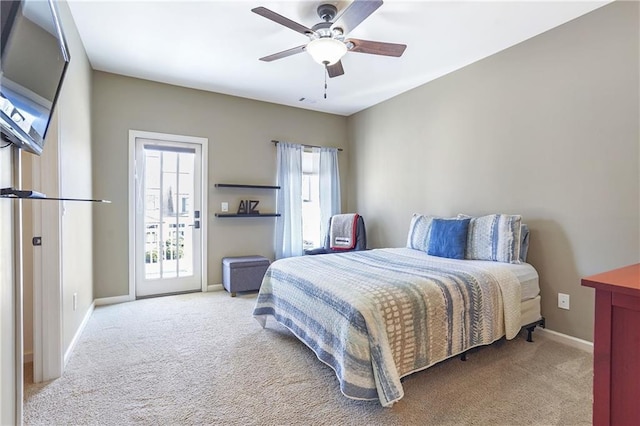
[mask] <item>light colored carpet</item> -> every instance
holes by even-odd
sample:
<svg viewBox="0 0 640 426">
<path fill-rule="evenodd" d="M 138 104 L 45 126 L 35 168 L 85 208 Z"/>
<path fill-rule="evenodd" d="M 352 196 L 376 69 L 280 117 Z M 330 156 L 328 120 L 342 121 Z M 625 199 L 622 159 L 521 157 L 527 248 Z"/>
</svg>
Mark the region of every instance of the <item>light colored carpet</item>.
<svg viewBox="0 0 640 426">
<path fill-rule="evenodd" d="M 24 424 L 102 424 L 106 425 L 149 424 L 291 425 L 295 424 L 376 425 L 448 424 L 507 425 L 572 425 L 591 424 L 592 355 L 534 335 L 535 343 L 527 343 L 522 336 L 473 351 L 466 362 L 454 358 L 406 378 L 404 382 L 405 397 L 391 408 L 383 408 L 376 402 L 353 401 L 341 395 L 335 374 L 289 332 L 270 318 L 264 330 L 251 316 L 255 293 L 232 298 L 225 292 L 208 292 L 156 298 L 96 308 L 61 378 L 45 384 L 25 384 Z"/>
</svg>

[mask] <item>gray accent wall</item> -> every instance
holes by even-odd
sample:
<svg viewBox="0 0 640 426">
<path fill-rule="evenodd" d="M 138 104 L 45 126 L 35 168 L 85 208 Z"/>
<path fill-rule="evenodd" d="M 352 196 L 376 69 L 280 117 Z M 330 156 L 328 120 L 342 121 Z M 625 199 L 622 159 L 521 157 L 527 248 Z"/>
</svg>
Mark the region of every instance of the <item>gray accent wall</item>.
<svg viewBox="0 0 640 426">
<path fill-rule="evenodd" d="M 367 217 L 369 244 L 376 247 L 404 246 L 411 216 L 414 212 L 446 216 L 462 213 L 476 215 L 495 213 L 521 214 L 531 230 L 529 260 L 540 273 L 542 312 L 552 330 L 591 341 L 593 334 L 594 291 L 580 286 L 581 277 L 640 261 L 639 82 L 639 21 L 638 2 L 615 2 L 541 35 L 350 117 L 348 121 L 351 177 L 349 207 Z M 570 294 L 571 310 L 557 309 L 557 293 Z"/>
<path fill-rule="evenodd" d="M 275 218 L 215 218 L 214 213 L 219 212 L 221 202 L 228 201 L 230 211 L 235 211 L 241 199 L 256 199 L 260 201 L 259 210 L 266 212 L 275 210 L 275 191 L 215 189 L 214 183 L 231 183 L 276 185 L 276 149 L 271 139 L 306 144 L 339 147 L 346 147 L 346 117 L 333 115 L 185 88 L 96 71 L 93 75 L 93 192 L 97 197 L 109 199 L 114 203 L 103 208 L 94 208 L 94 289 L 96 298 L 129 295 L 128 154 L 129 130 L 136 130 L 208 138 L 208 196 L 209 200 L 208 235 L 208 284 L 220 284 L 222 280 L 222 258 L 226 256 L 261 255 L 273 260 Z M 339 154 L 343 192 L 343 200 L 347 200 L 348 149 Z"/>
</svg>

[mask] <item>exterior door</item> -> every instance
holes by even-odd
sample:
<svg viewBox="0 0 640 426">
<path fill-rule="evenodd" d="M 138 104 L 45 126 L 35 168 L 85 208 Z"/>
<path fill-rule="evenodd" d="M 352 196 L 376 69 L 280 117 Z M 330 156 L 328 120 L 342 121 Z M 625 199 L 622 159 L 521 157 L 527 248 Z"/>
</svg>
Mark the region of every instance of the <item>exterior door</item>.
<svg viewBox="0 0 640 426">
<path fill-rule="evenodd" d="M 201 290 L 203 277 L 202 270 L 203 221 L 202 210 L 202 148 L 200 144 L 140 138 L 136 138 L 136 161 L 135 216 L 136 224 L 135 265 L 136 275 L 135 290 L 136 297 L 140 297 Z"/>
</svg>

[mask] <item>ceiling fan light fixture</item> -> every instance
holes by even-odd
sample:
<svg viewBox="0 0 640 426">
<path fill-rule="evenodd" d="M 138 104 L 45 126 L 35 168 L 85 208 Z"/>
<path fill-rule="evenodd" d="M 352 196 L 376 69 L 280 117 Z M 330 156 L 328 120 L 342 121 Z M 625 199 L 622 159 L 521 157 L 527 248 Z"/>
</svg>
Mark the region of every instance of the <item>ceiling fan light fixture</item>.
<svg viewBox="0 0 640 426">
<path fill-rule="evenodd" d="M 339 40 L 327 37 L 315 39 L 307 43 L 306 50 L 317 63 L 324 65 L 332 65 L 338 62 L 347 52 L 347 48 L 345 44 Z"/>
</svg>

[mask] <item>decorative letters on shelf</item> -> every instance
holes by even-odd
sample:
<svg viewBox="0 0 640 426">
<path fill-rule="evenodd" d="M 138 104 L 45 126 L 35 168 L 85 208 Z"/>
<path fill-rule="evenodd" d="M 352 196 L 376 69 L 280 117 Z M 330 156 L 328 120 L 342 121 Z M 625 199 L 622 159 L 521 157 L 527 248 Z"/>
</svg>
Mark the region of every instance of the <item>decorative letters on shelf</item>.
<svg viewBox="0 0 640 426">
<path fill-rule="evenodd" d="M 259 214 L 259 210 L 256 209 L 260 201 L 256 200 L 241 200 L 237 211 L 237 214 Z"/>
<path fill-rule="evenodd" d="M 226 218 L 235 218 L 270 217 L 278 217 L 282 215 L 279 213 L 261 213 L 257 208 L 260 202 L 256 200 L 241 200 L 236 213 L 229 213 L 223 212 L 219 213 L 215 213 L 215 217 Z M 264 185 L 243 184 L 221 183 L 216 183 L 214 187 L 219 188 L 243 189 L 242 188 L 254 189 L 279 190 L 280 186 Z"/>
</svg>

